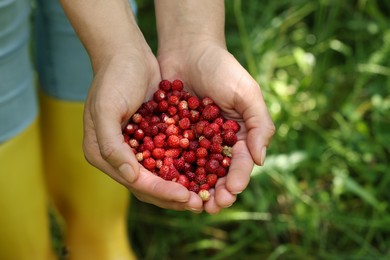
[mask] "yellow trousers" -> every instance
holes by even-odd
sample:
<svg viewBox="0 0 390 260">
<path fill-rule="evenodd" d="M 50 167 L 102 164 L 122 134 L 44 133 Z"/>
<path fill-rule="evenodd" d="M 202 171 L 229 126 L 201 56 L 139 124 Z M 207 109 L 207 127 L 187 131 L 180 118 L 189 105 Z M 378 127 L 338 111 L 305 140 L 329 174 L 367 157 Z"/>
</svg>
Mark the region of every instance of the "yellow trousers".
<svg viewBox="0 0 390 260">
<path fill-rule="evenodd" d="M 57 259 L 51 245 L 48 212 L 48 206 L 52 204 L 63 219 L 65 234 L 65 242 L 69 255 L 68 259 L 99 260 L 136 259 L 129 244 L 127 233 L 127 212 L 130 195 L 126 189 L 86 162 L 81 148 L 82 136 L 82 123 L 83 103 L 77 102 L 60 101 L 46 96 L 41 96 L 41 117 L 35 121 L 22 133 L 0 145 L 0 259 L 20 260 L 29 259 Z"/>
</svg>

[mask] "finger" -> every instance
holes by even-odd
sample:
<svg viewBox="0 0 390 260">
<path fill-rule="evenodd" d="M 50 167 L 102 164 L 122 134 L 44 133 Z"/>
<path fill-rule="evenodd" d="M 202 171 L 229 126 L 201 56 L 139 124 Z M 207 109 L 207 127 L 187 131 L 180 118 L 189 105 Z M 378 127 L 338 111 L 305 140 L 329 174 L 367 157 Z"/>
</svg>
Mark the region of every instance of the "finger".
<svg viewBox="0 0 390 260">
<path fill-rule="evenodd" d="M 143 201 L 147 200 L 151 203 L 156 203 L 157 201 L 178 202 L 188 202 L 191 198 L 191 192 L 186 188 L 180 184 L 172 181 L 167 181 L 158 176 L 155 175 L 144 168 L 140 166 L 140 173 L 138 179 L 131 185 L 130 189 L 135 190 L 137 194 L 141 194 L 138 198 Z"/>
<path fill-rule="evenodd" d="M 117 170 L 122 177 L 130 183 L 133 183 L 138 177 L 139 169 L 139 165 L 132 150 L 124 140 L 122 133 L 120 113 L 114 112 L 119 110 L 113 107 L 111 108 L 106 107 L 106 109 L 99 109 L 100 112 L 94 117 L 96 135 L 96 139 L 98 144 L 101 157 L 110 164 L 113 168 Z"/>
<path fill-rule="evenodd" d="M 255 81 L 251 81 L 243 90 L 237 99 L 236 106 L 237 110 L 243 117 L 248 132 L 247 139 L 247 145 L 255 163 L 263 166 L 266 154 L 266 150 L 275 131 L 275 127 L 269 113 L 258 85 Z"/>
<path fill-rule="evenodd" d="M 228 179 L 226 178 L 223 178 L 219 179 L 215 187 L 215 202 L 219 207 L 224 208 L 230 207 L 236 200 L 237 196 L 237 195 L 233 193 L 229 190 L 228 189 L 226 185 Z"/>
<path fill-rule="evenodd" d="M 223 184 L 229 192 L 233 194 L 238 194 L 242 192 L 247 186 L 250 180 L 250 175 L 252 171 L 254 164 L 253 160 L 247 146 L 245 141 L 241 140 L 236 143 L 233 148 L 232 154 L 232 158 L 228 173 L 226 177 L 226 184 Z M 220 201 L 219 196 L 217 201 Z"/>
<path fill-rule="evenodd" d="M 216 202 L 215 197 L 215 191 L 214 189 L 210 189 L 210 195 L 211 193 L 210 200 L 204 203 L 204 209 L 207 213 L 211 214 L 215 214 L 219 213 L 222 209 Z"/>
</svg>

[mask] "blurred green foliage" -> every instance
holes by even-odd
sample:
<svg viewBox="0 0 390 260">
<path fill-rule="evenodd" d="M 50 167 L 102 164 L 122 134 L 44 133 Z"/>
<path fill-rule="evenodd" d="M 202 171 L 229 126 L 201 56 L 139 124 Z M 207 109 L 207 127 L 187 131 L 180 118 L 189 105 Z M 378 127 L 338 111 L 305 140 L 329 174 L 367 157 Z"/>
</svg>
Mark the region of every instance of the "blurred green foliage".
<svg viewBox="0 0 390 260">
<path fill-rule="evenodd" d="M 163 210 L 134 200 L 129 212 L 130 234 L 135 248 L 141 259 L 390 259 L 390 213 L 389 209 L 390 193 L 390 73 L 390 2 L 378 0 L 321 0 L 317 1 L 301 0 L 258 1 L 254 0 L 226 0 L 226 36 L 228 48 L 259 83 L 277 128 L 275 136 L 269 148 L 265 167 L 254 167 L 250 185 L 233 206 L 217 215 L 196 214 Z M 154 51 L 157 47 L 153 1 L 139 1 L 139 24 Z"/>
</svg>

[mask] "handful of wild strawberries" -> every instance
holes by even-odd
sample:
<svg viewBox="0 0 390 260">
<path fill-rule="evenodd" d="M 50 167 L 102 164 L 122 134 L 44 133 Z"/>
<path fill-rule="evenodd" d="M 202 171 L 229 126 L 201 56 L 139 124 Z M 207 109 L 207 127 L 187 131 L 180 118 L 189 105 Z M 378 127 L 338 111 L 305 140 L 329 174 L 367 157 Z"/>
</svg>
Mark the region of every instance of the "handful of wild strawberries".
<svg viewBox="0 0 390 260">
<path fill-rule="evenodd" d="M 166 180 L 177 182 L 200 196 L 203 201 L 209 200 L 210 196 L 209 189 L 215 186 L 217 179 L 226 175 L 230 166 L 232 146 L 237 142 L 236 134 L 240 128 L 239 124 L 235 121 L 224 118 L 220 113 L 220 109 L 211 98 L 205 97 L 200 100 L 183 89 L 183 83 L 179 80 L 170 81 L 162 80 L 159 84 L 159 89 L 153 94 L 153 99 L 143 103 L 129 121 L 123 131 L 124 140 L 133 150 L 138 161 L 148 170 Z"/>
</svg>

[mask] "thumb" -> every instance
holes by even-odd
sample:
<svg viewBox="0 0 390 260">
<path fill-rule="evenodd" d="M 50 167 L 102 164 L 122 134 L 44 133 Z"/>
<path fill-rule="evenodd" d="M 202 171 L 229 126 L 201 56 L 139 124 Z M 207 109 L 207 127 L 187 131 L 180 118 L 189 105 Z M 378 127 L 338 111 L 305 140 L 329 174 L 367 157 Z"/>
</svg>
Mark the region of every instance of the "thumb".
<svg viewBox="0 0 390 260">
<path fill-rule="evenodd" d="M 102 158 L 116 170 L 119 172 L 120 176 L 128 182 L 133 183 L 138 178 L 139 172 L 139 165 L 131 148 L 124 140 L 121 127 L 120 120 L 117 116 L 109 112 L 102 112 L 96 119 L 96 136 L 100 152 Z"/>
<path fill-rule="evenodd" d="M 267 107 L 263 98 L 259 85 L 254 81 L 246 87 L 249 93 L 243 93 L 239 99 L 239 107 L 237 108 L 238 112 L 242 115 L 248 132 L 247 143 L 249 150 L 255 163 L 263 166 L 266 154 L 266 150 L 275 132 L 275 127 L 273 123 Z"/>
</svg>

